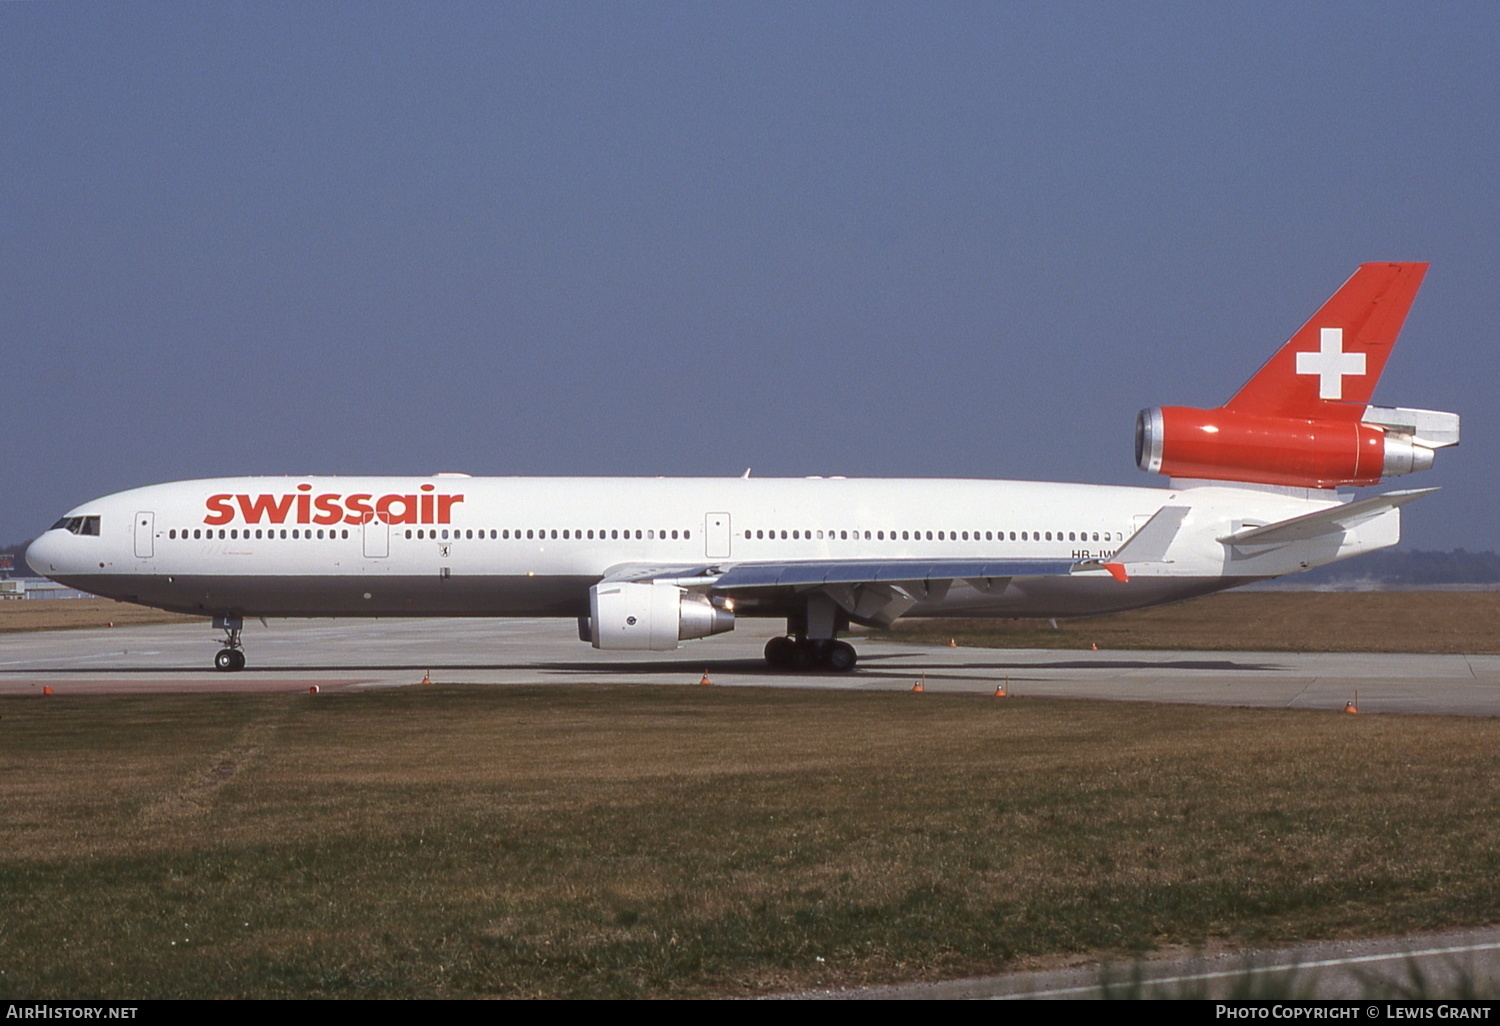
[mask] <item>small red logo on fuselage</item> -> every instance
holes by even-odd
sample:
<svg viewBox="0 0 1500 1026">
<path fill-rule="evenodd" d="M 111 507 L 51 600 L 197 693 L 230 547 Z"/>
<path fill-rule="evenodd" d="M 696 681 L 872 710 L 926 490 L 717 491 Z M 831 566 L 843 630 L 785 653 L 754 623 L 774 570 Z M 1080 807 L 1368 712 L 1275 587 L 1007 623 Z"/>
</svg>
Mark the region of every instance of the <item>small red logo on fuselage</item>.
<svg viewBox="0 0 1500 1026">
<path fill-rule="evenodd" d="M 465 500 L 462 494 L 436 494 L 434 484 L 424 484 L 414 493 L 375 496 L 371 493 L 333 493 L 313 494 L 313 485 L 304 483 L 297 486 L 296 492 L 279 495 L 263 494 L 258 495 L 223 493 L 210 496 L 206 501 L 207 514 L 202 522 L 212 526 L 226 525 L 239 517 L 247 524 L 284 523 L 327 525 L 342 523 L 359 524 L 374 520 L 388 524 L 449 524 L 453 506 Z"/>
</svg>

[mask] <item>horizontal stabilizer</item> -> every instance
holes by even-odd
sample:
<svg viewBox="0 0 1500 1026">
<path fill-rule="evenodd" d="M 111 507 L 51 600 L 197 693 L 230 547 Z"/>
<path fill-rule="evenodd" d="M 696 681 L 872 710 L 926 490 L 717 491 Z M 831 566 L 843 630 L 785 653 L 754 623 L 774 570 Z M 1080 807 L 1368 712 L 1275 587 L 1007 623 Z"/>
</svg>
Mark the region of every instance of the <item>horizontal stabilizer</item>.
<svg viewBox="0 0 1500 1026">
<path fill-rule="evenodd" d="M 1276 545 L 1306 540 L 1326 535 L 1344 532 L 1360 524 L 1438 490 L 1436 488 L 1397 491 L 1342 505 L 1267 525 L 1250 527 L 1219 538 L 1222 543 L 1232 544 Z"/>
</svg>

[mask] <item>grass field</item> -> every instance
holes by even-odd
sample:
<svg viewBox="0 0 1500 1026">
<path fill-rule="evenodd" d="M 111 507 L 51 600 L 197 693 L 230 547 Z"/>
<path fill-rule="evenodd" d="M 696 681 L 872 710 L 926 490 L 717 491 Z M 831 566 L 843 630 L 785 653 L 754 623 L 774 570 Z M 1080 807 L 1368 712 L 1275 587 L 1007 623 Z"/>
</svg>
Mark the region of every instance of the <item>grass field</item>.
<svg viewBox="0 0 1500 1026">
<path fill-rule="evenodd" d="M 92 598 L 85 599 L 10 600 L 0 602 L 0 632 L 95 628 L 109 626 L 133 626 L 170 623 L 209 623 L 208 618 L 171 613 L 113 600 Z"/>
<path fill-rule="evenodd" d="M 1096 643 L 1101 649 L 1382 652 L 1500 654 L 1500 592 L 1449 591 L 1435 592 L 1339 592 L 1239 591 L 1216 594 L 1177 604 L 1093 618 L 1058 621 L 1057 628 L 1038 620 L 900 620 L 890 634 L 907 641 L 1003 648 L 1084 649 Z"/>
<path fill-rule="evenodd" d="M 1474 718 L 1405 717 L 880 693 L 653 687 L 443 687 L 314 695 L 162 695 L 0 699 L 0 994 L 8 997 L 451 996 L 706 996 L 954 977 L 1040 964 L 1062 956 L 1388 933 L 1500 921 L 1500 722 Z"/>
</svg>

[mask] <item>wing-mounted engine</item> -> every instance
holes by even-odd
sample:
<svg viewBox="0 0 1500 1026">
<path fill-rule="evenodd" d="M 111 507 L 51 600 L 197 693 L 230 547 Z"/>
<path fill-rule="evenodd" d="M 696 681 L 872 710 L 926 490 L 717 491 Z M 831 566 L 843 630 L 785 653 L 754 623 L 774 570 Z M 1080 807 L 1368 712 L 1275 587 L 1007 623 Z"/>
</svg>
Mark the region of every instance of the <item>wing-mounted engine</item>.
<svg viewBox="0 0 1500 1026">
<path fill-rule="evenodd" d="M 1295 487 L 1329 488 L 1366 485 L 1431 467 L 1436 448 L 1459 444 L 1459 418 L 1455 413 L 1370 406 L 1369 401 L 1428 267 L 1425 263 L 1365 263 L 1275 355 L 1223 406 L 1210 409 L 1170 406 L 1142 410 L 1136 424 L 1136 459 L 1140 469 L 1179 478 L 1201 478 Z"/>
<path fill-rule="evenodd" d="M 597 649 L 666 651 L 677 649 L 679 641 L 710 636 L 734 629 L 734 613 L 715 605 L 705 596 L 671 584 L 644 582 L 619 582 L 596 585 L 590 589 L 590 613 L 588 639 Z"/>
<path fill-rule="evenodd" d="M 1332 420 L 1268 416 L 1219 408 L 1158 407 L 1140 411 L 1136 426 L 1136 461 L 1141 470 L 1182 478 L 1202 478 L 1302 487 L 1327 488 L 1368 485 L 1432 467 L 1435 449 L 1459 444 L 1459 416 L 1451 413 L 1370 406 L 1359 420 Z"/>
</svg>

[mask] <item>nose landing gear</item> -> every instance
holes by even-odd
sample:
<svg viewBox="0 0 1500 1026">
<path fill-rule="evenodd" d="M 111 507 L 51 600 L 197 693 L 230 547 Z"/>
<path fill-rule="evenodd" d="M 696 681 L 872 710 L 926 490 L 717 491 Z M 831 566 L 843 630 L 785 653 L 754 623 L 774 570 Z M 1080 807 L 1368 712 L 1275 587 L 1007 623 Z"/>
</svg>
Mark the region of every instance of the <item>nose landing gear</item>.
<svg viewBox="0 0 1500 1026">
<path fill-rule="evenodd" d="M 243 618 L 235 616 L 215 616 L 213 624 L 216 629 L 223 629 L 226 633 L 223 647 L 216 654 L 214 661 L 215 668 L 226 673 L 241 670 L 246 666 L 246 658 L 242 647 L 241 638 Z"/>
</svg>

